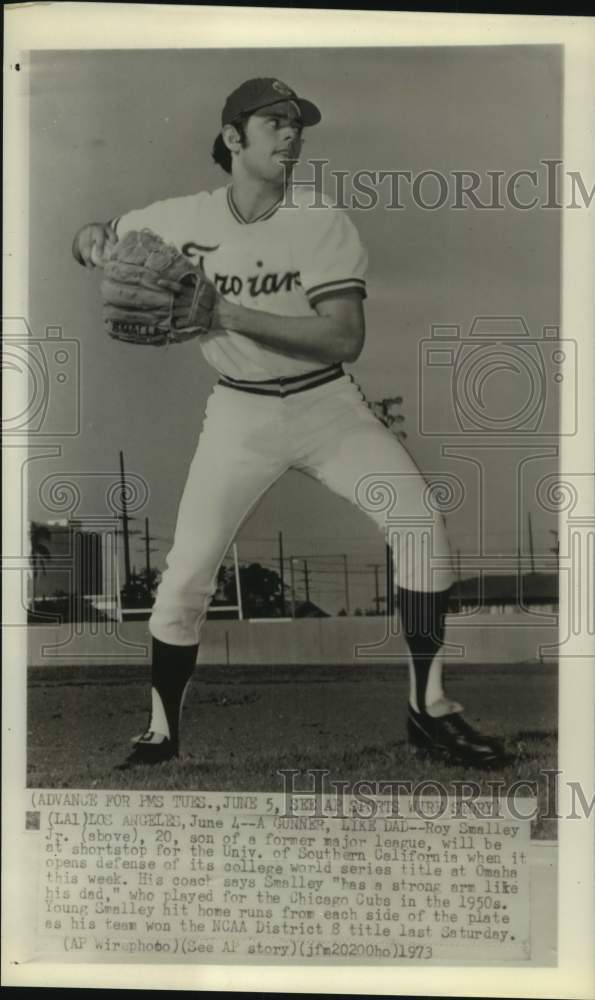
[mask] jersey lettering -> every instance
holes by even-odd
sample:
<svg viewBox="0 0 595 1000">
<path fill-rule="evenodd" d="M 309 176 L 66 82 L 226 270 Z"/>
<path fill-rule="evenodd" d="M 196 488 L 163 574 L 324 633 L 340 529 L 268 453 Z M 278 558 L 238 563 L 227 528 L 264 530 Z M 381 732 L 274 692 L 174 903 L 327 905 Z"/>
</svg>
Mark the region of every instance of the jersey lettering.
<svg viewBox="0 0 595 1000">
<path fill-rule="evenodd" d="M 220 245 L 208 246 L 198 244 L 191 241 L 184 243 L 181 247 L 181 252 L 186 256 L 197 266 L 203 268 L 204 264 L 204 257 L 205 253 L 213 252 L 219 249 Z"/>
<path fill-rule="evenodd" d="M 253 299 L 261 295 L 267 296 L 281 292 L 290 292 L 295 288 L 301 288 L 300 271 L 287 271 L 283 273 L 271 272 L 247 276 L 245 280 L 238 274 L 215 274 L 213 280 L 221 295 L 240 295 L 245 287 Z M 181 247 L 182 253 L 190 259 L 195 265 L 204 269 L 205 255 L 216 251 L 220 248 L 220 244 L 209 246 L 199 244 L 193 241 L 187 241 Z"/>
<path fill-rule="evenodd" d="M 282 274 L 271 272 L 261 275 L 247 276 L 245 284 L 251 297 L 255 298 L 261 295 L 267 296 L 281 292 L 292 291 L 292 289 L 301 287 L 300 271 L 289 271 Z M 244 289 L 244 280 L 238 275 L 221 274 L 215 273 L 213 280 L 220 293 L 224 296 L 229 294 L 240 295 Z"/>
</svg>

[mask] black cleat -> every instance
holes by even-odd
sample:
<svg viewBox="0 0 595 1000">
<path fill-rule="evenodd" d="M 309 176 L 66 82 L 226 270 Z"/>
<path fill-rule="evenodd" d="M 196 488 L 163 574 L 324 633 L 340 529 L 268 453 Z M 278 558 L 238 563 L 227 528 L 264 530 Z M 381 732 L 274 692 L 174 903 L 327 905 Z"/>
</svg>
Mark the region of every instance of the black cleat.
<svg viewBox="0 0 595 1000">
<path fill-rule="evenodd" d="M 473 767 L 493 767 L 500 766 L 508 762 L 510 758 L 502 744 L 494 738 L 485 736 L 468 724 L 458 712 L 435 718 L 423 713 L 418 713 L 409 706 L 408 727 L 408 737 L 411 748 L 415 751 L 421 751 L 442 757 L 445 762 Z"/>
<path fill-rule="evenodd" d="M 148 731 L 134 741 L 134 748 L 124 762 L 116 767 L 117 770 L 125 770 L 138 765 L 155 765 L 175 758 L 178 754 L 178 748 L 175 742 L 165 737 L 159 738 L 158 734 Z"/>
</svg>

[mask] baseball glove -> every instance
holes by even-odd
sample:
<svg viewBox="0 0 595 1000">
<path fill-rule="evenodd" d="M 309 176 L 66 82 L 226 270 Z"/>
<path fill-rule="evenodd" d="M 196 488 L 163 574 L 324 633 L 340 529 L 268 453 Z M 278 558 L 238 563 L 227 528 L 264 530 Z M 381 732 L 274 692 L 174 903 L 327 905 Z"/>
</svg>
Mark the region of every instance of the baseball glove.
<svg viewBox="0 0 595 1000">
<path fill-rule="evenodd" d="M 186 341 L 207 332 L 210 328 L 217 293 L 200 268 L 196 267 L 172 244 L 167 244 L 155 233 L 148 229 L 128 232 L 110 252 L 104 268 L 104 276 L 101 286 L 104 326 L 113 338 L 131 343 L 156 346 Z"/>
</svg>

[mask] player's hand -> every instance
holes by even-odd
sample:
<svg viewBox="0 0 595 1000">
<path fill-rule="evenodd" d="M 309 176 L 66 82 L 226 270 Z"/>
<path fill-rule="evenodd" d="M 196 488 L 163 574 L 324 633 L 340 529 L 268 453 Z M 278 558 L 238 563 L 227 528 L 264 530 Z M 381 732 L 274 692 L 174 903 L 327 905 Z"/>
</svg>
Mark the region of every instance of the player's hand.
<svg viewBox="0 0 595 1000">
<path fill-rule="evenodd" d="M 174 297 L 174 301 L 172 313 L 172 318 L 174 322 L 184 316 L 187 312 L 188 308 L 187 299 L 194 294 L 193 289 L 183 282 L 169 278 L 163 278 L 161 277 L 156 280 L 156 284 L 165 290 L 171 292 Z M 214 308 L 209 332 L 213 332 L 221 326 L 217 313 L 217 305 L 220 301 L 225 302 L 218 293 L 217 295 L 216 304 Z"/>
<path fill-rule="evenodd" d="M 210 333 L 219 330 L 234 329 L 234 324 L 237 320 L 240 307 L 227 301 L 218 293 L 213 313 Z M 184 283 L 170 279 L 160 278 L 157 282 L 158 285 L 171 292 L 176 296 L 184 295 Z M 174 304 L 173 315 L 174 320 L 178 318 L 178 315 L 184 311 L 185 307 L 181 301 L 178 301 Z"/>
<path fill-rule="evenodd" d="M 75 260 L 83 266 L 91 268 L 102 267 L 111 247 L 115 246 L 118 241 L 118 237 L 113 229 L 109 224 L 97 223 L 91 223 L 82 227 L 76 234 L 73 240 L 72 251 Z"/>
<path fill-rule="evenodd" d="M 242 307 L 236 304 L 229 302 L 218 294 L 213 314 L 212 329 L 235 330 L 239 329 L 238 321 Z"/>
</svg>

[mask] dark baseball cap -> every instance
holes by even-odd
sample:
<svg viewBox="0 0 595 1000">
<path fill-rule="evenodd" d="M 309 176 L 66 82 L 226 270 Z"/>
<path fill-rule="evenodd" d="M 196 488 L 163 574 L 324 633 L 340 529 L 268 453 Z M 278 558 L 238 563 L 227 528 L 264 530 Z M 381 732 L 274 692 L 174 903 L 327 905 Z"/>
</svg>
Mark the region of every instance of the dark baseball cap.
<svg viewBox="0 0 595 1000">
<path fill-rule="evenodd" d="M 304 126 L 316 125 L 321 119 L 321 114 L 318 108 L 311 102 L 298 96 L 292 88 L 276 78 L 255 78 L 245 82 L 230 94 L 226 101 L 221 118 L 221 126 L 233 122 L 243 113 L 256 111 L 264 107 L 284 101 L 293 101 L 299 108 Z"/>
</svg>

